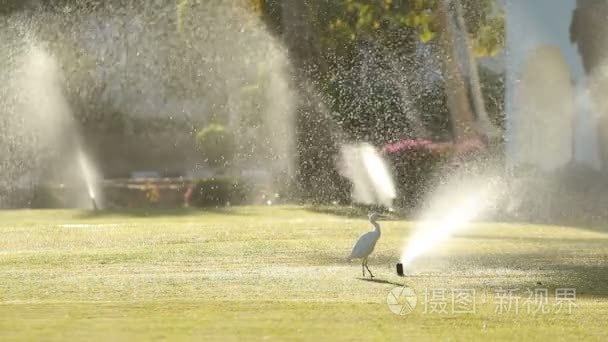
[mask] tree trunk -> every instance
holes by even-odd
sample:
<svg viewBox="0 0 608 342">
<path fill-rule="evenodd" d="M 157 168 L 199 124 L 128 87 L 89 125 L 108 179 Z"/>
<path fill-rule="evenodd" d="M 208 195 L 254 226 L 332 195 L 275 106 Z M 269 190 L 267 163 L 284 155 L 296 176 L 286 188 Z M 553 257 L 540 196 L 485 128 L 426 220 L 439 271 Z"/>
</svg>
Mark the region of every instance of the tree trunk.
<svg viewBox="0 0 608 342">
<path fill-rule="evenodd" d="M 324 66 L 321 54 L 319 42 L 320 35 L 316 27 L 316 18 L 319 8 L 316 0 L 284 0 L 282 6 L 282 28 L 284 40 L 287 47 L 298 72 L 304 72 L 308 77 L 312 77 L 322 70 Z"/>
<path fill-rule="evenodd" d="M 478 69 L 477 61 L 473 53 L 465 20 L 462 7 L 460 0 L 453 0 L 455 8 L 456 16 L 458 25 L 462 33 L 465 44 L 465 53 L 467 57 L 470 75 L 470 86 L 472 98 L 476 116 L 476 127 L 485 135 L 489 138 L 495 138 L 500 135 L 499 131 L 491 121 L 486 110 L 481 85 Z"/>
<path fill-rule="evenodd" d="M 294 79 L 298 95 L 296 120 L 297 142 L 297 186 L 301 197 L 319 201 L 334 200 L 336 195 L 340 192 L 339 188 L 340 177 L 336 170 L 334 159 L 338 152 L 331 120 L 327 115 L 328 111 L 324 104 L 324 99 L 317 90 L 317 84 L 321 81 L 326 73 L 327 67 L 321 52 L 317 20 L 319 13 L 318 2 L 314 0 L 283 0 L 281 11 L 282 16 L 281 21 L 283 40 L 288 49 L 291 62 L 294 67 Z"/>
<path fill-rule="evenodd" d="M 577 6 L 574 12 L 570 28 L 570 40 L 577 45 L 587 77 L 587 84 L 593 107 L 594 114 L 597 118 L 597 130 L 598 146 L 601 162 L 602 171 L 606 174 L 608 173 L 608 99 L 606 99 L 606 93 L 608 89 L 608 78 L 605 71 L 608 70 L 608 51 L 605 46 L 608 42 L 608 28 L 606 24 L 606 17 L 608 13 L 608 5 L 605 1 L 589 0 L 577 0 Z"/>
<path fill-rule="evenodd" d="M 439 39 L 441 50 L 443 65 L 443 73 L 445 81 L 447 96 L 447 104 L 450 115 L 450 120 L 454 142 L 464 141 L 476 137 L 477 133 L 474 128 L 474 117 L 472 109 L 469 102 L 467 90 L 464 78 L 457 59 L 454 35 L 451 28 L 451 24 L 449 6 L 449 0 L 441 0 L 438 9 L 439 23 Z"/>
</svg>

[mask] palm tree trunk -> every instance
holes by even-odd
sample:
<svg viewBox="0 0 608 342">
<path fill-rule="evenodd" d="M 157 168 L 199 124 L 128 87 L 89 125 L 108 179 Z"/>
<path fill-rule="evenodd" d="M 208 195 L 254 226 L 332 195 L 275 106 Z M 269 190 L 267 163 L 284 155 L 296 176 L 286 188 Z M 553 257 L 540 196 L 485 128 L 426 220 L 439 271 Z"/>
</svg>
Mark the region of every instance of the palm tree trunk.
<svg viewBox="0 0 608 342">
<path fill-rule="evenodd" d="M 451 27 L 449 5 L 449 0 L 441 0 L 438 8 L 439 24 L 439 39 L 441 50 L 443 65 L 443 72 L 445 81 L 447 96 L 447 104 L 449 112 L 453 138 L 456 143 L 476 137 L 477 133 L 474 128 L 474 115 L 468 97 L 467 89 L 464 78 L 457 59 L 456 52 L 455 39 Z"/>
<path fill-rule="evenodd" d="M 465 54 L 466 54 L 469 66 L 470 78 L 470 86 L 472 98 L 476 116 L 477 126 L 487 137 L 495 137 L 499 135 L 499 131 L 491 121 L 486 110 L 484 101 L 476 58 L 472 52 L 472 45 L 471 45 L 465 20 L 462 7 L 460 0 L 453 0 L 454 2 L 455 9 L 458 26 L 463 34 L 463 39 L 465 43 Z"/>
</svg>

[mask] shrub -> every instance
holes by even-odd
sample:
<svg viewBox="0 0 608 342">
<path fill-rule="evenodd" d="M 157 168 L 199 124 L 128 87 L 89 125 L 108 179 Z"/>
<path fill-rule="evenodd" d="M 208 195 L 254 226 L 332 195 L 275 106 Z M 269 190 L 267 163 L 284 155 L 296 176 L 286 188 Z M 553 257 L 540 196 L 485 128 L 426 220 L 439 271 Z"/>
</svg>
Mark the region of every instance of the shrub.
<svg viewBox="0 0 608 342">
<path fill-rule="evenodd" d="M 36 209 L 47 209 L 70 208 L 76 208 L 80 207 L 84 204 L 87 208 L 90 203 L 86 187 L 70 185 L 66 186 L 62 185 L 38 184 L 32 189 L 30 207 Z"/>
<path fill-rule="evenodd" d="M 251 192 L 250 186 L 242 181 L 241 180 L 228 177 L 215 177 L 213 178 L 205 179 L 198 181 L 194 187 L 190 201 L 191 205 L 202 207 L 213 207 L 224 206 L 228 204 L 233 205 L 239 205 L 247 203 L 249 195 Z"/>
<path fill-rule="evenodd" d="M 451 143 L 437 143 L 427 140 L 405 140 L 384 146 L 383 152 L 390 160 L 393 166 L 396 183 L 400 196 L 398 205 L 408 207 L 414 207 L 421 203 L 427 193 L 432 187 L 435 180 L 449 168 L 472 159 L 486 150 L 483 142 L 474 139 L 457 144 Z"/>
<path fill-rule="evenodd" d="M 384 147 L 383 151 L 389 158 L 392 164 L 399 195 L 398 204 L 405 207 L 414 207 L 422 201 L 427 191 L 431 184 L 431 180 L 438 174 L 442 166 L 448 158 L 450 151 L 446 146 L 433 143 L 429 141 L 404 141 Z"/>
<path fill-rule="evenodd" d="M 199 132 L 196 136 L 196 147 L 209 164 L 210 166 L 218 168 L 224 168 L 229 166 L 235 156 L 236 150 L 236 142 L 233 134 L 226 130 L 224 126 L 216 124 L 212 124 Z"/>
<path fill-rule="evenodd" d="M 171 180 L 148 180 L 144 182 L 136 181 L 123 181 L 119 180 L 113 181 L 106 181 L 103 190 L 104 207 L 113 209 L 128 208 L 175 208 L 183 206 L 184 194 L 186 190 L 189 186 L 189 182 L 177 179 Z"/>
<path fill-rule="evenodd" d="M 32 201 L 30 207 L 37 209 L 50 209 L 63 208 L 66 206 L 65 199 L 65 193 L 64 189 L 53 187 L 46 185 L 37 185 L 34 190 Z"/>
<path fill-rule="evenodd" d="M 149 203 L 154 205 L 159 203 L 160 201 L 160 190 L 158 186 L 152 182 L 148 181 L 145 185 L 142 191 L 146 192 L 145 193 L 146 198 Z"/>
</svg>

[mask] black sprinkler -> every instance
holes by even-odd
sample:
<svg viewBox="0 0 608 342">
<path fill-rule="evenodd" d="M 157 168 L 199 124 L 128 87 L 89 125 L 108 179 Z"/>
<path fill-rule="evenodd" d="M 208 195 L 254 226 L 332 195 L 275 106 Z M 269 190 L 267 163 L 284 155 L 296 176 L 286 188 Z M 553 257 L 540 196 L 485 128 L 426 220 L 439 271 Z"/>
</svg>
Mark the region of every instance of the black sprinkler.
<svg viewBox="0 0 608 342">
<path fill-rule="evenodd" d="M 406 276 L 404 274 L 403 264 L 401 263 L 397 263 L 396 267 L 396 271 L 398 276 L 402 277 Z"/>
</svg>

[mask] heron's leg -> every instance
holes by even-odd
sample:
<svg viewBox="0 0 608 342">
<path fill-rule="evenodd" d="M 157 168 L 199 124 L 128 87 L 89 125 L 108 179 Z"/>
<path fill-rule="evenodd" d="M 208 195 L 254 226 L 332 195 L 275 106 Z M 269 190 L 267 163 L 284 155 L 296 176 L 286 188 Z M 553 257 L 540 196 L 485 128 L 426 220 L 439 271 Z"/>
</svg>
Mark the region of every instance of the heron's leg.
<svg viewBox="0 0 608 342">
<path fill-rule="evenodd" d="M 363 258 L 362 261 L 362 269 L 363 277 L 365 277 L 365 260 L 367 259 Z"/>
<path fill-rule="evenodd" d="M 370 279 L 371 277 L 373 280 L 374 276 L 368 266 L 367 257 L 365 260 L 365 267 L 368 271 L 370 275 Z"/>
</svg>

